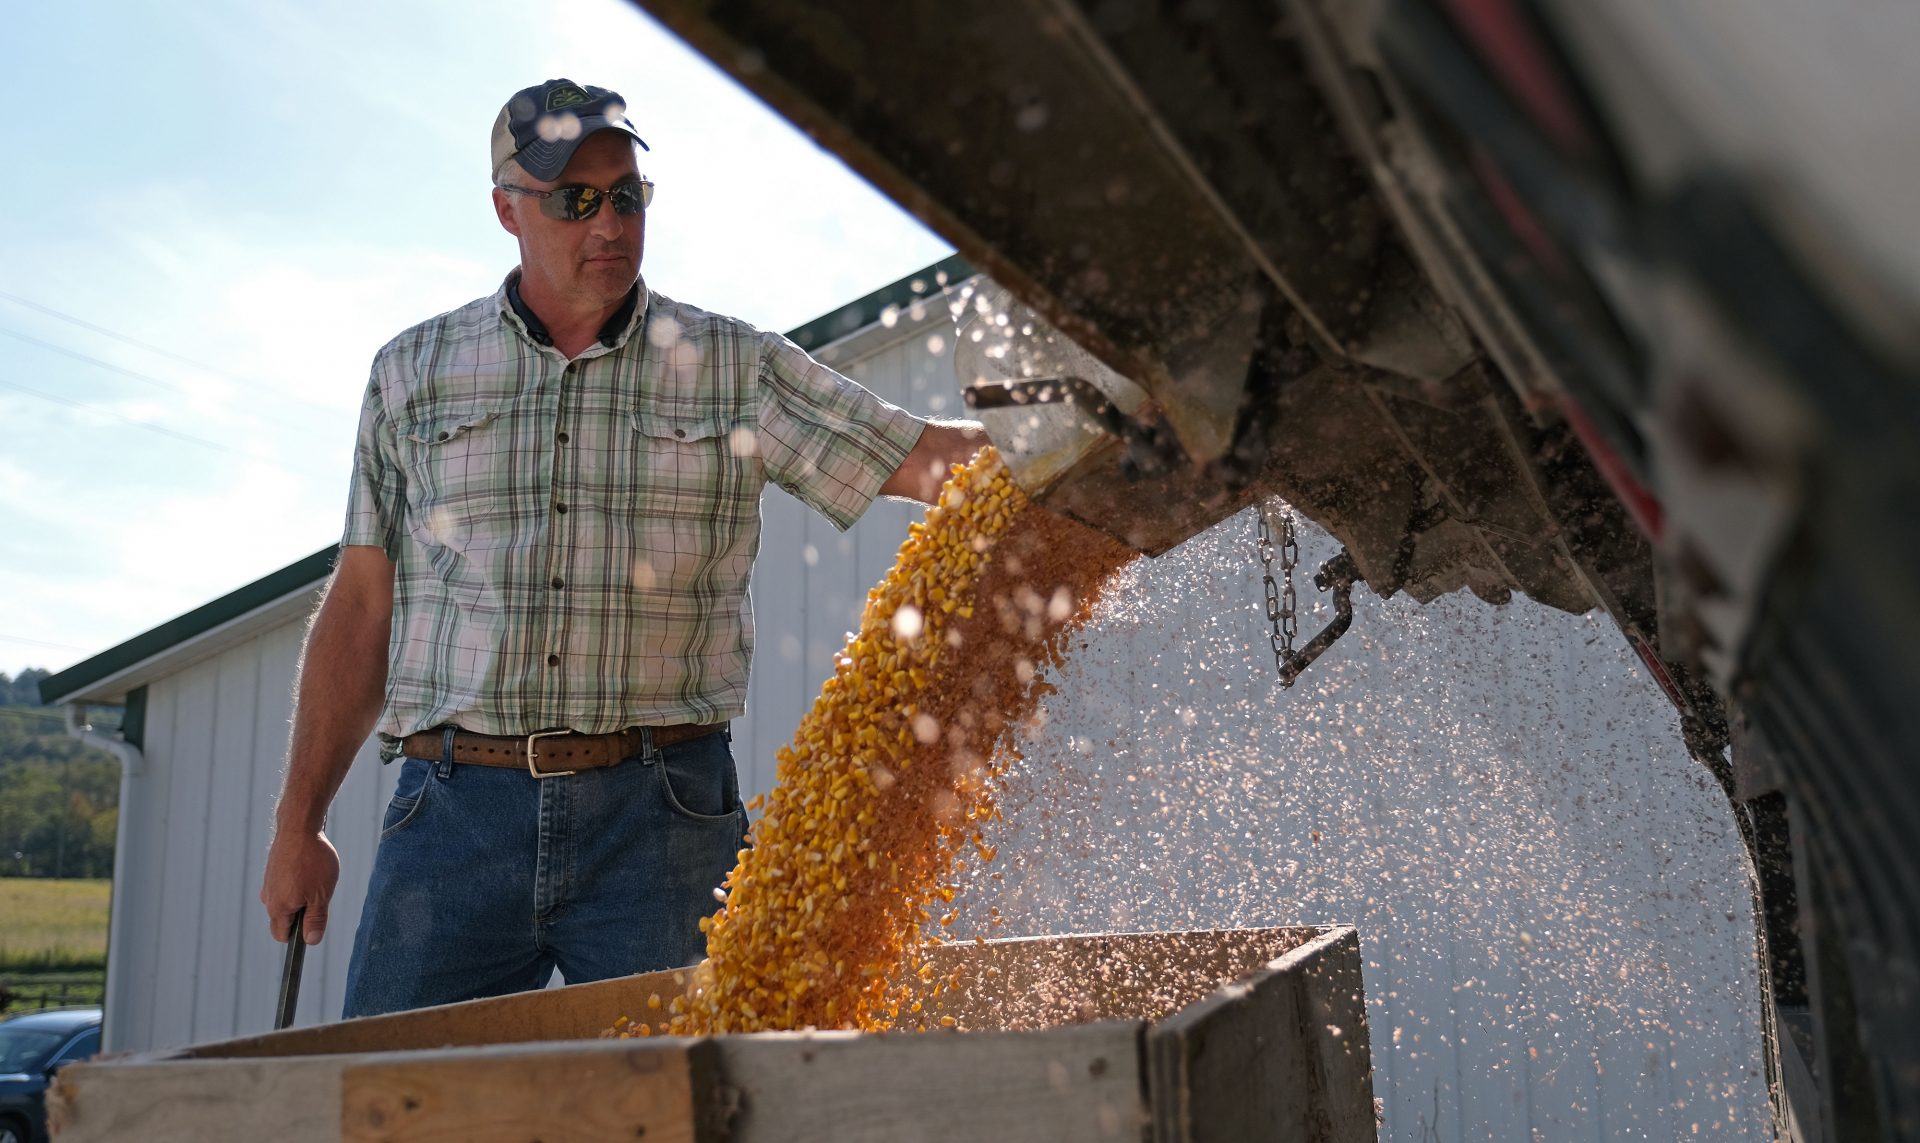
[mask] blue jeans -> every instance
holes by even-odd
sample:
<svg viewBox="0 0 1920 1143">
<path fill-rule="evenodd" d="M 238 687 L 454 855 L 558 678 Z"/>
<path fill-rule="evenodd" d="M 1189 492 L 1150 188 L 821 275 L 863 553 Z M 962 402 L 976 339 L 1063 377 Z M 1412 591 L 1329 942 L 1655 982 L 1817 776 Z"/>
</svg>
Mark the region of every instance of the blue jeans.
<svg viewBox="0 0 1920 1143">
<path fill-rule="evenodd" d="M 716 733 L 569 776 L 537 779 L 525 771 L 406 757 L 389 806 L 349 967 L 344 1016 L 351 1018 L 544 987 L 556 966 L 568 982 L 577 983 L 691 964 L 705 954 L 697 920 L 719 908 L 713 893 L 734 865 L 747 827 L 727 733 Z"/>
</svg>

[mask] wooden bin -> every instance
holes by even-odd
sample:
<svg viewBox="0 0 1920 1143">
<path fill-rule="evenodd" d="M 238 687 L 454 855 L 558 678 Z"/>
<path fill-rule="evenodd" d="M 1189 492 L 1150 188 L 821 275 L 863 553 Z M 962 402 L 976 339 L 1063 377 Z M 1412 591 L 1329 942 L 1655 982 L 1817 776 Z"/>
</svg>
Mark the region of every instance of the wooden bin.
<svg viewBox="0 0 1920 1143">
<path fill-rule="evenodd" d="M 49 1101 L 59 1143 L 128 1139 L 148 1141 L 497 1140 L 517 1143 L 644 1139 L 649 1143 L 956 1140 L 979 1141 L 1355 1141 L 1376 1139 L 1358 939 L 1352 927 L 1327 927 L 1031 938 L 945 945 L 933 950 L 937 969 L 962 968 L 963 983 L 928 1016 L 953 1015 L 956 1031 L 768 1033 L 697 1038 L 598 1039 L 618 1015 L 644 1019 L 649 996 L 674 993 L 686 974 L 657 973 L 295 1030 L 180 1050 L 105 1058 L 63 1069 Z"/>
</svg>

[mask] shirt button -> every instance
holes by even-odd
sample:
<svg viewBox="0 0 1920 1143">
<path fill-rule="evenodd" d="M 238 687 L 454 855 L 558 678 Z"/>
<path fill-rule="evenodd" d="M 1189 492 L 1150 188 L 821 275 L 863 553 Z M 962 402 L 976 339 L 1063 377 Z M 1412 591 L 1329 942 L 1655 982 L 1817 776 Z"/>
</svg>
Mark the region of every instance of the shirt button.
<svg viewBox="0 0 1920 1143">
<path fill-rule="evenodd" d="M 559 665 L 561 657 L 557 654 L 549 654 L 547 657 L 547 663 L 550 667 Z"/>
<path fill-rule="evenodd" d="M 565 585 L 563 579 L 557 576 L 551 580 L 551 586 L 555 589 L 563 589 Z"/>
<path fill-rule="evenodd" d="M 570 436 L 566 431 L 562 431 L 557 434 L 558 443 L 565 445 L 570 442 Z"/>
<path fill-rule="evenodd" d="M 676 428 L 673 435 L 677 438 L 684 439 L 686 436 L 686 430 L 682 428 Z"/>
<path fill-rule="evenodd" d="M 437 438 L 440 441 L 445 441 L 449 439 L 451 434 L 445 431 L 438 433 Z"/>
<path fill-rule="evenodd" d="M 565 514 L 568 510 L 568 506 L 563 503 L 555 503 L 555 511 L 560 514 Z"/>
</svg>

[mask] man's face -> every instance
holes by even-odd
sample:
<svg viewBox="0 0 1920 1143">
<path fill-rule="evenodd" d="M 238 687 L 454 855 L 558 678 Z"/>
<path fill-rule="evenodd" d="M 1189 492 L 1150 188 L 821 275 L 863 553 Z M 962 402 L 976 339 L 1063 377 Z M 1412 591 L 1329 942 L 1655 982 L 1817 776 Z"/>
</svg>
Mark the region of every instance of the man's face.
<svg viewBox="0 0 1920 1143">
<path fill-rule="evenodd" d="M 496 190 L 492 193 L 501 224 L 519 239 L 523 278 L 539 281 L 544 291 L 561 300 L 585 307 L 611 305 L 623 298 L 637 279 L 643 254 L 645 213 L 622 217 L 606 202 L 587 220 L 571 221 L 549 218 L 541 212 L 539 198 Z M 516 166 L 508 166 L 502 181 L 546 191 L 557 186 L 581 184 L 605 190 L 639 175 L 633 139 L 619 131 L 598 131 L 580 145 L 558 179 L 550 182 L 534 179 Z"/>
</svg>

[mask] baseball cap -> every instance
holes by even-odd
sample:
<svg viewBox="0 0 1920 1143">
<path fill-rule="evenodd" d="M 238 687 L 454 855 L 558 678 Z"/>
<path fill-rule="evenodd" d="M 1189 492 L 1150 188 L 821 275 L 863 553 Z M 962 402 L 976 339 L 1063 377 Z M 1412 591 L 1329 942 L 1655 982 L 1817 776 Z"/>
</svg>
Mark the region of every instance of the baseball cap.
<svg viewBox="0 0 1920 1143">
<path fill-rule="evenodd" d="M 611 129 L 630 135 L 644 149 L 649 149 L 625 113 L 625 101 L 618 93 L 599 87 L 578 84 L 565 78 L 550 80 L 515 93 L 502 108 L 492 130 L 492 175 L 496 177 L 503 164 L 514 158 L 533 178 L 556 180 L 581 142 L 597 131 Z"/>
</svg>

